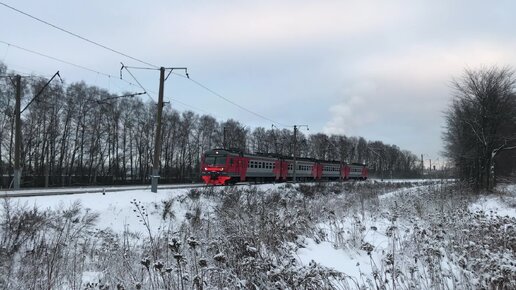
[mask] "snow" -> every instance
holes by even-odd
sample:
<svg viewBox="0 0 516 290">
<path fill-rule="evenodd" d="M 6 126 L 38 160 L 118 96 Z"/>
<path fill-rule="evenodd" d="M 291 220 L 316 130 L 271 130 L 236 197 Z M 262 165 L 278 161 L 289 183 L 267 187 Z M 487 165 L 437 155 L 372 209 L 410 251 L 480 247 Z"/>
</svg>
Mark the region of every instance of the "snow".
<svg viewBox="0 0 516 290">
<path fill-rule="evenodd" d="M 382 256 L 392 248 L 392 239 L 386 236 L 387 229 L 393 224 L 389 219 L 367 215 L 361 217 L 359 224 L 350 216 L 344 219 L 337 225 L 319 224 L 318 228 L 325 233 L 324 239 L 304 238 L 302 245 L 295 253 L 299 262 L 304 265 L 308 265 L 313 261 L 326 267 L 334 269 L 356 280 L 360 280 L 364 277 L 372 277 L 374 268 L 381 263 Z M 158 193 L 153 193 L 147 188 L 114 192 L 34 197 L 27 197 L 9 198 L 15 202 L 30 207 L 34 206 L 42 210 L 50 209 L 54 210 L 68 207 L 77 202 L 81 204 L 83 208 L 99 214 L 98 228 L 109 228 L 116 232 L 122 232 L 129 227 L 131 231 L 145 233 L 148 229 L 140 220 L 135 209 L 135 202 L 147 209 L 151 231 L 158 231 L 160 226 L 165 225 L 160 212 L 156 210 L 163 201 L 172 201 L 171 211 L 174 215 L 175 223 L 178 224 L 185 219 L 185 214 L 191 210 L 192 203 L 183 202 L 187 197 L 190 189 L 160 189 Z M 516 217 L 516 184 L 498 188 L 506 194 L 482 196 L 469 205 L 469 210 L 474 212 L 480 210 L 493 215 Z M 421 180 L 416 186 L 392 190 L 379 196 L 379 200 L 383 201 L 405 195 L 422 195 L 427 193 L 430 188 L 443 185 L 443 180 L 429 185 L 427 180 Z M 96 282 L 103 277 L 101 272 L 84 272 L 82 279 L 83 283 Z M 276 190 L 286 184 L 266 184 L 257 186 L 259 190 L 264 191 Z M 348 246 L 355 240 L 361 243 L 367 243 L 373 246 L 373 250 L 369 254 L 364 250 L 360 249 L 360 245 Z M 456 272 L 456 266 L 445 258 L 441 262 L 441 268 L 446 269 L 451 272 Z M 201 196 L 198 204 L 202 204 L 204 211 L 214 206 L 209 199 Z M 335 235 L 336 231 L 340 231 L 346 242 L 338 242 Z M 399 235 L 403 235 L 402 228 L 407 228 L 402 221 L 398 220 Z M 248 251 L 253 253 L 258 252 L 256 248 L 247 245 Z M 219 187 L 214 190 L 226 190 L 226 187 Z M 366 229 L 357 233 L 359 226 Z M 378 182 L 376 179 L 368 182 Z"/>
<path fill-rule="evenodd" d="M 153 193 L 149 190 L 132 190 L 116 192 L 100 193 L 89 193 L 73 195 L 65 195 L 13 198 L 22 205 L 33 206 L 42 210 L 51 209 L 66 208 L 70 206 L 75 202 L 80 202 L 83 208 L 99 214 L 98 228 L 110 228 L 116 232 L 123 232 L 127 224 L 130 225 L 132 231 L 139 232 L 146 232 L 147 228 L 142 224 L 134 211 L 135 207 L 130 201 L 135 201 L 139 202 L 151 212 L 155 205 L 172 198 L 179 198 L 187 193 L 188 189 L 170 189 L 166 190 L 159 190 L 158 193 Z M 188 209 L 183 207 L 180 203 L 175 202 L 172 209 L 176 217 L 182 218 Z M 149 219 L 151 227 L 156 230 L 161 223 L 161 216 L 158 214 L 150 214 Z"/>
<path fill-rule="evenodd" d="M 470 205 L 469 208 L 470 211 L 483 211 L 491 215 L 506 216 L 516 218 L 516 184 L 512 184 L 510 185 L 504 185 L 497 187 L 497 191 L 504 193 L 500 195 L 494 195 L 482 196 L 475 202 Z"/>
<path fill-rule="evenodd" d="M 174 201 L 171 210 L 175 217 L 175 221 L 179 224 L 184 218 L 189 209 L 187 204 L 181 202 L 185 197 L 190 189 L 159 189 L 157 193 L 151 192 L 149 188 L 141 189 L 100 193 L 102 192 L 61 195 L 42 196 L 28 197 L 12 197 L 12 200 L 22 205 L 32 207 L 36 207 L 41 210 L 51 209 L 66 208 L 70 206 L 75 202 L 79 202 L 84 209 L 99 214 L 98 228 L 109 228 L 116 232 L 123 232 L 129 224 L 131 231 L 143 233 L 147 231 L 147 227 L 140 222 L 140 219 L 134 211 L 136 207 L 130 202 L 134 201 L 139 202 L 148 210 L 149 216 L 149 222 L 152 230 L 158 231 L 163 222 L 161 215 L 155 211 L 156 206 L 163 202 L 171 199 Z M 285 184 L 264 184 L 258 186 L 262 190 L 269 190 L 276 189 Z M 33 192 L 38 192 L 37 190 L 27 190 L 15 191 L 20 193 Z M 203 205 L 209 209 L 210 205 L 209 201 L 203 200 Z M 55 189 L 40 189 L 39 192 L 45 192 L 55 191 Z M 215 190 L 224 190 L 223 186 Z M 6 191 L 12 194 L 14 191 Z"/>
<path fill-rule="evenodd" d="M 329 267 L 353 277 L 360 277 L 360 273 L 371 272 L 370 259 L 365 252 L 363 254 L 347 249 L 336 249 L 331 242 L 323 242 L 317 243 L 312 239 L 306 239 L 305 242 L 306 243 L 305 248 L 298 249 L 297 253 L 299 260 L 302 264 L 307 265 L 312 261 L 314 261 L 324 266 Z"/>
<path fill-rule="evenodd" d="M 84 271 L 82 274 L 82 283 L 85 285 L 89 284 L 91 285 L 95 285 L 99 283 L 103 279 L 104 275 L 102 272 L 90 271 Z"/>
</svg>

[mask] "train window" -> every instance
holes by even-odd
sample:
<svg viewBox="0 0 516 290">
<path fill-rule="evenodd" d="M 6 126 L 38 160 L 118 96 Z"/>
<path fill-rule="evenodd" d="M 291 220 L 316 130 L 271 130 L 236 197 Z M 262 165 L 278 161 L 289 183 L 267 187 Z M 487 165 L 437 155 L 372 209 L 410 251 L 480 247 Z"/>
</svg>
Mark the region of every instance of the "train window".
<svg viewBox="0 0 516 290">
<path fill-rule="evenodd" d="M 215 166 L 225 165 L 226 163 L 226 156 L 206 156 L 205 159 L 205 164 Z"/>
</svg>

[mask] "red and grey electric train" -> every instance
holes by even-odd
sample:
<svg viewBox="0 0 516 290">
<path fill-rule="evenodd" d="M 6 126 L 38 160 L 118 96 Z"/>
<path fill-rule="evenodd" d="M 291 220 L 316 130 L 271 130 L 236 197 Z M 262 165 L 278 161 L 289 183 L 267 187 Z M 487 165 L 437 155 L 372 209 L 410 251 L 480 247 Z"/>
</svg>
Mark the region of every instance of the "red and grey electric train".
<svg viewBox="0 0 516 290">
<path fill-rule="evenodd" d="M 205 153 L 201 161 L 202 177 L 203 181 L 208 185 L 225 185 L 243 181 L 270 182 L 272 181 L 281 182 L 293 179 L 294 173 L 294 160 L 290 157 L 268 154 L 245 154 L 234 150 L 218 149 L 214 149 Z M 296 180 L 305 181 L 332 180 L 346 180 L 350 179 L 359 180 L 365 180 L 368 176 L 368 170 L 366 165 L 355 163 L 349 164 L 336 161 L 325 161 L 313 159 L 301 158 L 296 159 L 297 167 L 295 171 Z"/>
</svg>

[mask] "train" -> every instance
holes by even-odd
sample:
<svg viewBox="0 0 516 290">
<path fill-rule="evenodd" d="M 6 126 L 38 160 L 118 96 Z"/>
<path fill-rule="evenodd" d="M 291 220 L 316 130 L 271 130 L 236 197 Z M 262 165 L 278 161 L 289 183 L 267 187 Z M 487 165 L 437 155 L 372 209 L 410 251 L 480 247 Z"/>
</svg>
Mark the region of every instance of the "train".
<svg viewBox="0 0 516 290">
<path fill-rule="evenodd" d="M 327 161 L 308 158 L 296 158 L 295 162 L 293 157 L 283 156 L 275 154 L 265 154 L 261 153 L 251 154 L 244 153 L 238 150 L 220 149 L 213 149 L 204 153 L 201 159 L 201 175 L 202 179 L 206 185 L 227 185 L 245 181 L 254 182 L 284 182 L 294 180 L 294 175 L 296 181 L 346 180 L 366 180 L 368 177 L 368 169 L 365 164 L 355 163 L 347 163 L 336 161 Z M 294 163 L 297 165 L 294 171 Z"/>
</svg>

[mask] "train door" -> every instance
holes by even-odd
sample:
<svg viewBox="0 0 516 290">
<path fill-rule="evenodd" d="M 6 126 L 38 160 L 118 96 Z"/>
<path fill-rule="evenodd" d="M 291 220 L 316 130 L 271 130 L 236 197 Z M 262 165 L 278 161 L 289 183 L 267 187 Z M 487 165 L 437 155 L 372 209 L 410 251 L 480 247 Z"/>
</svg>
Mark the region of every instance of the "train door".
<svg viewBox="0 0 516 290">
<path fill-rule="evenodd" d="M 238 172 L 240 177 L 240 181 L 245 181 L 246 179 L 247 170 L 249 163 L 249 158 L 241 157 L 239 157 L 237 162 L 238 162 Z"/>
</svg>

